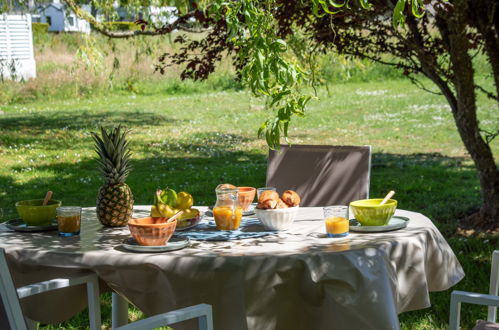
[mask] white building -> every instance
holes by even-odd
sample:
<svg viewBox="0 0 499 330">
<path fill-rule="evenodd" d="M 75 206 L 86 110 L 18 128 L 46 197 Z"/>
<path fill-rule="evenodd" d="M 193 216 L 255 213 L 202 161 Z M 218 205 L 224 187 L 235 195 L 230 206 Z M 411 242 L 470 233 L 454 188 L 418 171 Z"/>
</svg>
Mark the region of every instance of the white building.
<svg viewBox="0 0 499 330">
<path fill-rule="evenodd" d="M 48 31 L 53 32 L 71 32 L 90 33 L 90 24 L 86 21 L 80 18 L 72 11 L 66 8 L 63 4 L 53 1 L 55 2 L 39 6 L 37 10 L 39 14 L 38 22 L 45 23 L 49 25 Z M 88 6 L 80 6 L 84 10 L 89 10 Z"/>
<path fill-rule="evenodd" d="M 28 14 L 22 14 L 14 15 L 2 14 L 0 17 L 0 79 L 13 79 L 17 80 L 35 78 L 36 76 L 36 64 L 34 59 L 32 31 L 31 26 L 31 16 Z"/>
</svg>

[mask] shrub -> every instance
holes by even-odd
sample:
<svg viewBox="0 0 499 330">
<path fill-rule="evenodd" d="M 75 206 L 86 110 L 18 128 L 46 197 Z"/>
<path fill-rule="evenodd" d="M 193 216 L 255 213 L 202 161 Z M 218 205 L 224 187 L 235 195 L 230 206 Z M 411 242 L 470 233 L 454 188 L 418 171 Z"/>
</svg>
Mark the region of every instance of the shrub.
<svg viewBox="0 0 499 330">
<path fill-rule="evenodd" d="M 33 22 L 32 24 L 32 28 L 33 34 L 48 33 L 48 31 L 49 25 L 46 23 Z"/>
<path fill-rule="evenodd" d="M 32 25 L 33 41 L 37 48 L 42 50 L 49 46 L 50 40 L 50 36 L 48 32 L 49 25 L 45 23 L 41 23 L 33 22 Z"/>
<path fill-rule="evenodd" d="M 139 30 L 140 26 L 133 22 L 121 21 L 117 22 L 106 22 L 105 25 L 110 29 L 116 31 L 130 31 Z"/>
</svg>

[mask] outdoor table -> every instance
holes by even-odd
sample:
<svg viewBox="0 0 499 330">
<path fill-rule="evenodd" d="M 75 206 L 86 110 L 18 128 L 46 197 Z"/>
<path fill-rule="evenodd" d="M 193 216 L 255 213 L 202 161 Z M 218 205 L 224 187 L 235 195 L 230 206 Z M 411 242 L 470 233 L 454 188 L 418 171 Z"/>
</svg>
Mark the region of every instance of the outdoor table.
<svg viewBox="0 0 499 330">
<path fill-rule="evenodd" d="M 213 305 L 214 325 L 216 330 L 273 329 L 399 329 L 398 313 L 430 307 L 429 291 L 447 290 L 463 278 L 464 272 L 451 249 L 431 220 L 419 213 L 397 210 L 396 215 L 410 218 L 407 228 L 391 232 L 375 233 L 351 233 L 345 238 L 326 238 L 322 208 L 300 208 L 292 229 L 263 237 L 219 242 L 207 241 L 191 241 L 190 246 L 182 250 L 159 253 L 136 253 L 125 250 L 121 245 L 122 241 L 130 236 L 128 228 L 103 228 L 96 218 L 95 208 L 84 208 L 80 237 L 60 238 L 56 232 L 24 233 L 9 231 L 4 225 L 0 225 L 0 246 L 4 247 L 16 287 L 28 283 L 87 270 L 94 271 L 103 282 L 103 289 L 109 287 L 130 301 L 147 315 L 151 315 L 200 303 L 207 303 Z M 70 317 L 83 308 L 85 303 L 83 288 L 75 288 L 31 297 L 22 302 L 24 311 L 29 318 L 48 323 L 59 322 Z M 134 207 L 134 216 L 148 216 L 150 206 Z M 189 328 L 192 324 L 176 325 L 175 329 Z M 255 225 L 253 230 L 266 230 L 261 226 Z M 51 304 L 58 308 L 42 308 Z"/>
</svg>

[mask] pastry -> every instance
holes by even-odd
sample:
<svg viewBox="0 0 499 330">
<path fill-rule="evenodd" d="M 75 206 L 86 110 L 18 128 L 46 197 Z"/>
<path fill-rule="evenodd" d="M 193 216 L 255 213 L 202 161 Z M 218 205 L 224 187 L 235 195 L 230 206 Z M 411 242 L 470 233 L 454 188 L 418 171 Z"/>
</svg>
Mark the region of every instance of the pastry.
<svg viewBox="0 0 499 330">
<path fill-rule="evenodd" d="M 277 205 L 279 200 L 279 195 L 277 192 L 268 190 L 270 191 L 263 191 L 258 200 L 257 208 L 262 209 L 272 209 L 276 208 Z"/>
<path fill-rule="evenodd" d="M 287 208 L 289 207 L 280 197 L 279 199 L 276 206 L 277 209 Z"/>
<path fill-rule="evenodd" d="M 286 190 L 282 195 L 282 199 L 288 206 L 292 207 L 297 206 L 300 204 L 301 200 L 300 196 L 294 191 L 290 190 Z"/>
</svg>

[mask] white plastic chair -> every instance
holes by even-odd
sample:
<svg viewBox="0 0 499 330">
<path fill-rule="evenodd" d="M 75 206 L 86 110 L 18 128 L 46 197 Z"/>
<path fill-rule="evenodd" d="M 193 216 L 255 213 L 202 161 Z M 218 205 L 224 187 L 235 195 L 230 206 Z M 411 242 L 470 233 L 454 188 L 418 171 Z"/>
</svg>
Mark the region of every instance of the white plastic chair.
<svg viewBox="0 0 499 330">
<path fill-rule="evenodd" d="M 461 303 L 466 303 L 482 305 L 488 305 L 488 313 L 487 322 L 496 322 L 497 307 L 499 307 L 499 298 L 498 294 L 499 282 L 499 250 L 493 251 L 489 294 L 483 294 L 460 291 L 453 291 L 451 295 L 449 326 L 450 330 L 459 330 Z"/>
<path fill-rule="evenodd" d="M 34 328 L 34 322 L 23 316 L 20 299 L 40 293 L 76 285 L 87 284 L 87 289 L 90 329 L 94 330 L 101 329 L 101 320 L 99 294 L 98 277 L 93 273 L 89 273 L 84 275 L 64 278 L 60 278 L 36 283 L 21 287 L 16 289 L 13 283 L 6 259 L 4 249 L 0 247 L 0 329 L 4 329 L 25 330 Z M 198 318 L 199 330 L 213 330 L 212 306 L 207 304 L 201 304 L 180 309 L 152 316 L 148 318 L 128 324 L 126 323 L 128 304 L 124 299 L 117 294 L 113 292 L 113 309 L 112 313 L 113 321 L 113 329 L 130 330 L 136 330 L 151 329 L 172 324 L 191 319 Z M 117 321 L 118 316 L 122 319 Z M 124 325 L 119 327 L 116 325 Z"/>
<path fill-rule="evenodd" d="M 99 295 L 98 278 L 95 274 L 89 273 L 84 275 L 61 278 L 40 282 L 21 287 L 16 290 L 7 263 L 4 249 L 0 247 L 0 294 L 1 298 L 0 303 L 0 316 L 3 315 L 6 319 L 0 318 L 0 328 L 9 327 L 16 330 L 23 330 L 34 327 L 33 321 L 26 318 L 23 315 L 20 303 L 20 299 L 40 293 L 59 289 L 77 285 L 86 284 L 87 289 L 90 329 L 101 329 L 101 321 Z"/>
<path fill-rule="evenodd" d="M 112 295 L 113 304 L 112 317 L 112 328 L 118 330 L 138 330 L 153 329 L 161 326 L 165 326 L 191 319 L 198 318 L 198 324 L 199 330 L 213 330 L 212 306 L 207 304 L 200 304 L 176 310 L 155 315 L 142 320 L 136 321 L 130 324 L 126 324 L 128 308 L 128 302 L 117 293 L 113 292 Z"/>
</svg>

